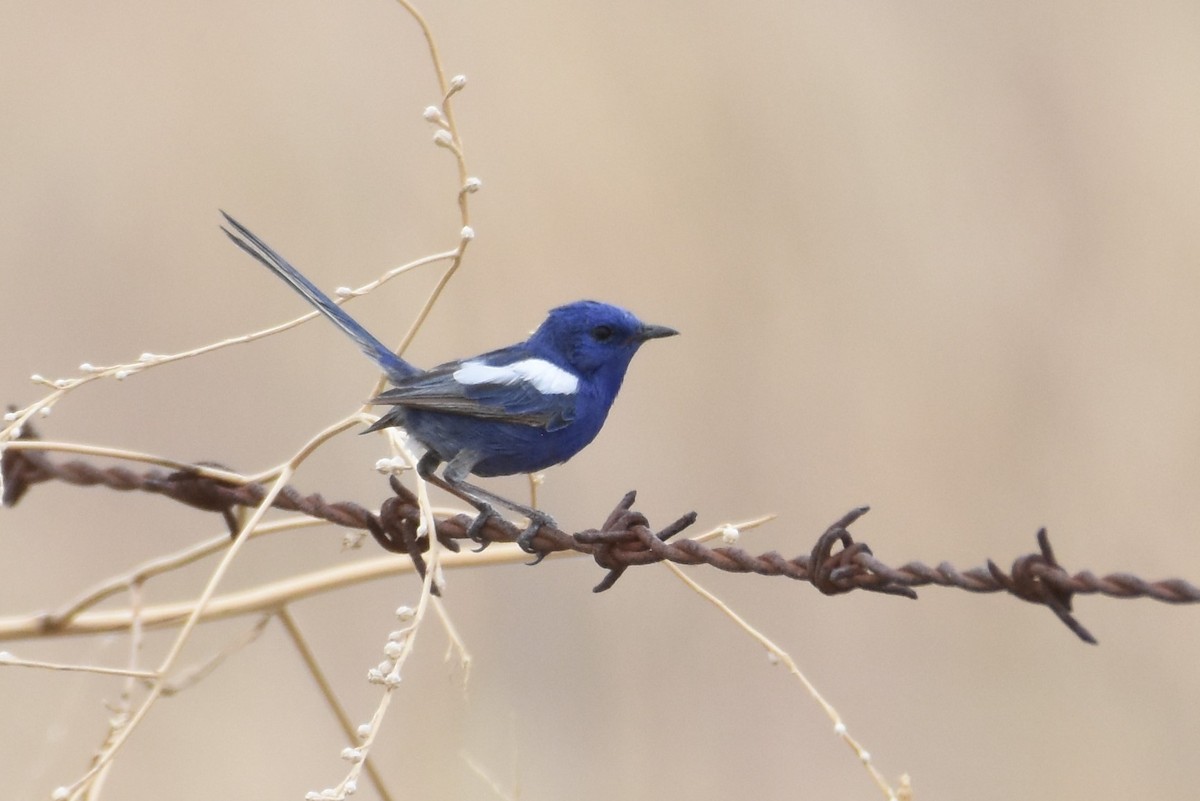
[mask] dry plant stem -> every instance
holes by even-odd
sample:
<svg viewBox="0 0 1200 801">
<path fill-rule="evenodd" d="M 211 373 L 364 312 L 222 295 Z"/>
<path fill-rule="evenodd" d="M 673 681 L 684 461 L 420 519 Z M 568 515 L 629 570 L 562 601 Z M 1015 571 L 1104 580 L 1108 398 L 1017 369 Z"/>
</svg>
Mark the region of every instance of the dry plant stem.
<svg viewBox="0 0 1200 801">
<path fill-rule="evenodd" d="M 213 597 L 206 605 L 200 618 L 204 622 L 275 610 L 281 605 L 316 595 L 383 578 L 412 573 L 415 569 L 411 560 L 390 554 L 296 576 L 244 590 Z M 129 609 L 82 612 L 58 628 L 48 629 L 42 624 L 46 615 L 36 614 L 0 618 L 0 641 L 48 637 L 97 634 L 128 630 L 133 619 Z M 444 553 L 441 558 L 441 568 L 482 567 L 501 564 L 520 564 L 530 557 L 515 545 L 497 544 L 482 553 Z M 145 607 L 142 617 L 143 625 L 148 628 L 177 626 L 189 619 L 196 606 L 195 599 Z M 553 554 L 551 558 L 570 558 L 573 554 L 562 552 Z"/>
<path fill-rule="evenodd" d="M 129 641 L 129 666 L 131 670 L 138 669 L 144 640 L 144 627 L 141 622 L 144 605 L 143 581 L 133 580 L 128 585 L 132 615 L 132 623 Z M 118 733 L 128 722 L 133 703 L 134 692 L 137 686 L 135 678 L 129 675 L 124 682 L 114 718 L 110 722 L 110 738 Z M 110 761 L 100 773 L 88 789 L 88 801 L 98 800 L 101 796 L 106 782 L 114 763 Z"/>
<path fill-rule="evenodd" d="M 452 253 L 451 262 L 440 278 L 395 351 L 399 356 L 405 352 L 424 323 L 448 283 L 461 265 L 470 238 L 467 234 L 470 224 L 468 192 L 464 191 L 469 176 L 460 134 L 455 121 L 451 98 L 462 88 L 462 84 L 452 84 L 448 81 L 433 34 L 422 14 L 408 0 L 397 0 L 398 4 L 417 22 L 426 41 L 442 97 L 440 108 L 445 120 L 444 129 L 450 134 L 451 140 L 448 148 L 454 155 L 458 172 L 458 202 L 463 233 L 457 247 Z M 381 375 L 374 388 L 373 394 L 378 394 L 386 384 L 385 377 Z"/>
<path fill-rule="evenodd" d="M 465 753 L 461 756 L 471 771 L 487 784 L 496 797 L 504 801 L 515 801 L 520 796 L 515 792 L 506 792 L 500 786 L 497 780 L 490 776 L 481 765 L 480 765 L 471 757 Z"/>
<path fill-rule="evenodd" d="M 6 653 L 0 653 L 0 666 L 28 667 L 56 671 L 93 673 L 91 674 L 130 677 L 141 679 L 153 679 L 157 677 L 156 673 L 152 671 L 123 668 L 112 668 L 90 665 L 78 665 L 22 659 Z"/>
<path fill-rule="evenodd" d="M 460 89 L 451 86 L 446 77 L 436 41 L 428 24 L 421 13 L 407 0 L 396 0 L 418 24 L 426 41 L 430 53 L 430 57 L 443 98 L 442 109 L 449 130 L 457 146 L 460 187 L 464 185 L 468 177 L 468 173 L 465 162 L 461 155 L 461 141 L 455 121 L 450 99 Z M 467 202 L 460 191 L 460 208 L 464 226 L 469 224 Z"/>
<path fill-rule="evenodd" d="M 545 474 L 540 472 L 527 475 L 529 490 L 529 506 L 534 509 L 538 509 L 538 488 L 545 482 Z"/>
<path fill-rule="evenodd" d="M 252 627 L 227 644 L 204 662 L 183 671 L 172 681 L 167 683 L 163 691 L 163 697 L 173 696 L 188 689 L 206 678 L 229 657 L 256 641 L 273 615 L 263 613 Z"/>
<path fill-rule="evenodd" d="M 67 798 L 76 799 L 112 761 L 153 705 L 166 689 L 165 677 L 173 667 L 220 581 L 247 538 L 239 537 L 234 542 L 214 571 L 207 585 L 195 603 L 191 604 L 192 610 L 167 654 L 159 665 L 147 696 L 125 725 L 105 747 L 90 770 L 67 789 Z M 287 481 L 284 476 L 290 477 L 291 471 L 286 469 L 268 493 L 268 499 L 272 501 Z M 252 529 L 262 517 L 269 505 L 269 501 L 258 508 L 247 523 L 245 531 Z"/>
<path fill-rule="evenodd" d="M 347 427 L 344 421 L 328 428 L 309 441 L 298 453 L 283 466 L 263 501 L 250 516 L 242 530 L 216 567 L 189 614 L 170 649 L 156 670 L 157 676 L 152 682 L 147 695 L 125 724 L 105 746 L 91 768 L 67 790 L 66 797 L 73 800 L 78 798 L 116 756 L 153 705 L 166 689 L 166 677 L 175 665 L 193 630 L 200 620 L 206 607 L 232 563 L 250 537 L 244 536 L 258 525 L 280 492 L 291 479 L 296 468 L 321 444 Z"/>
<path fill-rule="evenodd" d="M 403 630 L 400 651 L 391 658 L 392 666 L 383 679 L 384 690 L 364 736 L 354 751 L 358 756 L 341 782 L 331 792 L 309 793 L 307 797 L 343 799 L 354 792 L 359 776 L 364 769 L 373 770 L 369 765 L 370 751 L 389 707 L 395 690 L 399 685 L 403 667 L 413 650 L 416 638 L 429 607 L 435 585 L 440 587 L 442 547 L 437 537 L 430 535 L 436 528 L 429 497 L 427 483 L 418 476 L 416 484 L 421 520 L 416 536 L 425 536 L 430 544 L 426 556 L 427 568 L 423 577 L 418 603 L 409 623 Z M 415 464 L 415 457 L 398 437 L 389 432 L 389 441 L 394 451 L 399 451 L 410 464 Z M 326 696 L 333 704 L 333 695 Z M 410 564 L 415 571 L 415 562 Z"/>
<path fill-rule="evenodd" d="M 39 381 L 55 391 L 11 415 L 13 419 L 0 430 L 0 450 L 11 445 L 23 425 L 42 410 L 51 408 L 70 392 L 93 381 L 111 377 L 119 379 L 147 369 L 199 356 L 231 346 L 246 344 L 283 332 L 317 317 L 319 313 L 314 311 L 304 314 L 285 323 L 174 354 L 165 355 L 147 354 L 139 361 L 126 364 L 92 368 L 88 375 L 51 382 Z M 444 260 L 461 260 L 461 246 L 455 250 L 429 255 L 390 270 L 380 277 L 350 292 L 347 296 L 336 301 L 340 303 L 349 298 L 366 294 L 395 277 L 418 267 Z"/>
<path fill-rule="evenodd" d="M 170 557 L 146 563 L 125 576 L 106 582 L 57 613 L 38 613 L 0 618 L 0 641 L 61 636 L 97 634 L 127 630 L 133 623 L 130 609 L 89 612 L 81 610 L 127 586 L 130 580 L 156 575 L 228 547 L 231 542 L 227 534 Z M 209 621 L 275 610 L 286 604 L 316 595 L 383 578 L 415 572 L 412 561 L 389 554 L 322 569 L 212 598 L 203 613 L 202 621 Z M 449 569 L 522 563 L 529 557 L 514 544 L 496 543 L 483 552 L 443 552 L 440 557 L 441 567 Z M 149 628 L 179 625 L 191 614 L 195 601 L 181 601 L 150 606 L 143 610 L 142 623 Z M 297 520 L 260 525 L 251 537 L 295 527 Z M 578 558 L 584 554 L 570 551 L 557 551 L 546 559 Z M 742 532 L 758 525 L 764 517 L 732 525 Z M 698 536 L 698 540 L 707 540 L 720 535 L 724 525 Z M 311 521 L 314 525 L 325 521 Z"/>
<path fill-rule="evenodd" d="M 396 349 L 396 353 L 402 355 L 407 349 L 424 323 L 448 283 L 461 264 L 469 239 L 463 238 L 460 243 L 450 264 L 440 277 L 434 288 Z M 381 375 L 375 387 L 376 394 L 384 388 L 386 382 L 385 377 Z M 464 211 L 464 220 L 466 216 Z"/>
<path fill-rule="evenodd" d="M 137 669 L 140 662 L 139 658 L 144 639 L 144 632 L 141 622 L 141 613 L 143 605 L 142 583 L 134 581 L 129 583 L 130 604 L 133 615 L 133 622 L 130 633 L 130 647 L 129 666 L 131 670 Z M 128 722 L 135 686 L 135 678 L 129 675 L 124 682 L 118 702 L 112 709 L 114 714 L 109 720 L 109 730 L 105 743 L 111 742 Z M 98 801 L 102 794 L 104 786 L 113 766 L 111 760 L 99 773 L 87 790 L 87 801 Z"/>
<path fill-rule="evenodd" d="M 202 592 L 182 618 L 182 627 L 155 671 L 144 677 L 149 681 L 149 690 L 136 709 L 130 711 L 131 683 L 123 694 L 121 714 L 115 718 L 107 740 L 89 770 L 70 787 L 58 790 L 55 796 L 72 799 L 96 797 L 115 758 L 156 701 L 170 690 L 165 680 L 175 666 L 196 625 L 210 612 L 216 591 L 238 554 L 301 463 L 322 443 L 362 418 L 361 412 L 321 432 L 284 465 L 268 474 L 273 481 L 261 503 L 255 508 L 211 574 Z M 405 351 L 462 261 L 473 234 L 469 227 L 468 176 L 461 140 L 449 100 L 464 85 L 462 81 L 447 82 L 435 41 L 423 16 L 406 0 L 397 0 L 419 24 L 426 39 L 442 93 L 441 111 L 450 140 L 435 139 L 454 154 L 459 172 L 458 202 L 462 219 L 461 238 L 454 252 L 426 258 L 419 263 L 450 258 L 450 263 L 399 346 L 398 352 Z M 384 693 L 359 752 L 363 757 L 356 761 L 334 795 L 340 798 L 353 791 L 399 678 L 401 669 L 409 657 L 441 575 L 442 551 L 434 532 L 434 518 L 424 482 L 417 482 L 421 521 L 418 533 L 426 536 L 429 543 L 428 564 L 417 605 L 385 683 Z M 0 433 L 0 447 L 13 438 L 35 413 L 48 410 L 70 391 L 101 377 L 121 379 L 147 368 L 195 356 L 235 344 L 244 344 L 279 332 L 317 316 L 314 311 L 289 323 L 171 356 L 145 354 L 137 363 L 107 368 L 84 367 L 85 376 L 52 382 L 38 379 L 53 390 L 49 395 L 9 417 L 9 423 Z M 129 586 L 133 596 L 127 625 L 132 628 L 132 662 L 136 665 L 143 625 L 154 623 L 155 614 L 142 612 L 139 589 L 145 573 L 174 569 L 211 553 L 212 545 L 206 544 L 136 572 Z M 61 450 L 152 462 L 178 470 L 187 470 L 220 480 L 243 483 L 247 478 L 225 471 L 207 469 L 124 451 L 106 450 L 63 444 Z M 73 627 L 87 607 L 110 591 L 103 586 L 73 604 L 55 621 L 62 631 Z M 316 675 L 321 675 L 287 610 L 277 607 L 267 610 L 279 615 Z M 441 613 L 452 641 L 459 641 L 442 609 Z M 375 786 L 386 796 L 380 783 Z"/>
<path fill-rule="evenodd" d="M 129 655 L 129 667 L 131 674 L 124 683 L 119 703 L 122 714 L 127 715 L 131 707 L 133 694 L 137 686 L 132 672 L 139 669 L 141 652 L 144 643 L 145 633 L 143 623 L 144 600 L 143 583 L 140 579 L 128 582 L 132 616 L 132 624 L 130 632 Z"/>
<path fill-rule="evenodd" d="M 897 801 L 896 792 L 874 766 L 869 753 L 848 732 L 836 709 L 826 700 L 800 670 L 789 654 L 752 626 L 721 600 L 692 579 L 681 569 L 672 563 L 664 562 L 665 566 L 688 587 L 715 606 L 788 668 L 789 672 L 799 680 L 811 697 L 818 703 L 834 725 L 835 732 L 855 753 L 873 780 L 889 801 Z"/>
<path fill-rule="evenodd" d="M 472 658 L 451 618 L 445 608 L 444 602 L 436 596 L 433 600 L 433 606 L 447 634 L 448 644 L 444 657 L 444 661 L 449 661 L 453 654 L 457 653 L 459 657 L 459 664 L 462 670 L 462 681 L 465 689 L 469 679 Z"/>
<path fill-rule="evenodd" d="M 354 725 L 345 709 L 338 699 L 332 685 L 318 663 L 315 655 L 288 608 L 284 606 L 278 610 L 276 615 L 304 662 L 318 688 L 341 727 L 349 743 L 356 743 L 358 739 Z M 368 776 L 376 792 L 383 801 L 392 801 L 393 797 L 385 785 L 372 760 L 366 758 L 365 766 Z"/>
<path fill-rule="evenodd" d="M 384 680 L 384 692 L 368 726 L 366 735 L 357 749 L 362 758 L 353 763 L 347 774 L 335 789 L 332 796 L 323 793 L 318 796 L 309 793 L 309 797 L 333 798 L 340 801 L 352 792 L 351 788 L 357 786 L 357 779 L 365 766 L 395 691 L 399 686 L 402 669 L 414 649 L 416 639 L 433 597 L 434 577 L 440 575 L 442 551 L 436 537 L 430 537 L 430 548 L 428 554 L 428 567 L 423 578 L 417 606 L 412 614 L 410 623 L 404 628 L 400 651 L 393 659 L 393 666 Z M 427 498 L 422 498 L 423 513 L 428 514 Z M 424 489 L 424 482 L 420 482 L 418 486 Z"/>
<path fill-rule="evenodd" d="M 769 513 L 742 522 L 722 524 L 707 532 L 689 538 L 701 544 L 723 536 L 725 532 L 731 529 L 739 533 L 757 528 L 776 519 L 777 515 L 773 513 Z"/>
<path fill-rule="evenodd" d="M 181 568 L 229 547 L 230 539 L 229 534 L 222 534 L 164 557 L 147 561 L 125 574 L 113 577 L 95 586 L 57 611 L 43 616 L 43 626 L 47 629 L 59 628 L 90 607 L 120 592 L 134 582 L 143 583 L 150 578 Z M 296 517 L 261 525 L 247 536 L 254 538 L 280 532 L 325 525 L 327 522 L 307 517 Z"/>
</svg>

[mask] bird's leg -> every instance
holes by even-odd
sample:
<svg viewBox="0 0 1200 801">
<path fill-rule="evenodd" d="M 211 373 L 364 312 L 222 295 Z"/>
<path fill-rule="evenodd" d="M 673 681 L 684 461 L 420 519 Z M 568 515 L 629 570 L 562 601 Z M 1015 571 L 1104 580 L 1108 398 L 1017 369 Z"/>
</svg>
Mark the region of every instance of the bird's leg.
<svg viewBox="0 0 1200 801">
<path fill-rule="evenodd" d="M 488 542 L 483 539 L 481 533 L 488 520 L 498 515 L 491 505 L 460 490 L 454 485 L 436 474 L 436 470 L 442 460 L 430 450 L 418 461 L 417 470 L 421 478 L 467 502 L 477 510 L 477 514 L 465 533 L 467 537 L 480 545 L 479 552 L 487 546 Z M 447 471 L 451 468 L 448 464 Z"/>
<path fill-rule="evenodd" d="M 526 553 L 539 553 L 532 547 L 532 540 L 542 526 L 557 528 L 557 523 L 550 515 L 528 506 L 517 503 L 470 483 L 465 480 L 471 469 L 479 460 L 475 454 L 461 451 L 447 465 L 442 475 L 443 483 L 437 484 L 455 495 L 467 501 L 481 512 L 470 528 L 481 527 L 488 517 L 496 514 L 492 504 L 505 507 L 524 515 L 530 520 L 529 526 L 518 536 L 517 543 Z"/>
</svg>

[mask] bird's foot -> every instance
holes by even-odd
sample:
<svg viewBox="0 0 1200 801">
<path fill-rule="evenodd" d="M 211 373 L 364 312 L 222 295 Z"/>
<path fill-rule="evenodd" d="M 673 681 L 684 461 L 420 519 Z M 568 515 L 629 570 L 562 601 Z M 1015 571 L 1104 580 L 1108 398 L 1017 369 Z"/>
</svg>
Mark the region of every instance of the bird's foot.
<svg viewBox="0 0 1200 801">
<path fill-rule="evenodd" d="M 466 531 L 466 536 L 480 546 L 474 552 L 481 552 L 490 544 L 490 540 L 485 539 L 482 534 L 482 530 L 489 520 L 497 516 L 496 511 L 489 505 L 485 503 L 481 503 L 478 508 L 478 513 Z"/>
<path fill-rule="evenodd" d="M 517 539 L 518 546 L 527 553 L 536 555 L 536 559 L 528 564 L 532 566 L 538 564 L 548 555 L 549 551 L 540 551 L 534 547 L 532 541 L 540 529 L 544 526 L 557 529 L 557 523 L 550 515 L 536 510 L 530 510 L 529 517 L 530 523 Z"/>
</svg>

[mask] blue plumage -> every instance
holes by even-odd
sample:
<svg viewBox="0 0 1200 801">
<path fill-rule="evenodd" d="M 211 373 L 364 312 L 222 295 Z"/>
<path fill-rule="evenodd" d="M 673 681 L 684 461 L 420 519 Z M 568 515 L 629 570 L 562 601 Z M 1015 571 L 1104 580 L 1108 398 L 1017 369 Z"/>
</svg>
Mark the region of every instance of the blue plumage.
<svg viewBox="0 0 1200 801">
<path fill-rule="evenodd" d="M 232 241 L 287 282 L 353 340 L 384 372 L 393 386 L 370 402 L 391 407 L 369 430 L 399 425 L 428 449 L 417 468 L 423 477 L 471 503 L 480 511 L 470 533 L 475 536 L 497 503 L 525 514 L 532 522 L 517 542 L 528 551 L 537 528 L 554 521 L 541 512 L 503 498 L 465 481 L 469 473 L 485 477 L 534 472 L 566 461 L 593 440 L 602 427 L 632 358 L 644 341 L 677 334 L 674 329 L 643 323 L 625 309 L 594 301 L 580 301 L 556 308 L 526 342 L 422 371 L 388 349 L 268 245 L 223 211 L 233 231 L 223 229 Z M 448 463 L 440 478 L 435 471 L 442 462 Z"/>
</svg>

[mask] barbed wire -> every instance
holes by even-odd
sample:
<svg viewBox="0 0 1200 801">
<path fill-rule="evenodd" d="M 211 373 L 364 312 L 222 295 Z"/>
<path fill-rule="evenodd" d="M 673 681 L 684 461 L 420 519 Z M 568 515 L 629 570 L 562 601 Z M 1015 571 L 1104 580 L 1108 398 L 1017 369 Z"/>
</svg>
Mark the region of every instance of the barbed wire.
<svg viewBox="0 0 1200 801">
<path fill-rule="evenodd" d="M 633 509 L 636 492 L 627 493 L 599 528 L 570 533 L 544 525 L 532 541 L 539 553 L 535 564 L 550 553 L 569 550 L 589 555 L 608 573 L 593 589 L 596 593 L 610 589 L 629 567 L 666 561 L 681 565 L 705 565 L 727 572 L 779 576 L 809 583 L 828 596 L 863 590 L 916 599 L 915 588 L 926 586 L 953 588 L 975 593 L 1004 592 L 1023 601 L 1047 607 L 1083 641 L 1095 644 L 1097 639 L 1071 614 L 1074 596 L 1096 594 L 1118 599 L 1141 598 L 1179 604 L 1200 602 L 1200 588 L 1180 578 L 1150 581 L 1122 571 L 1098 577 L 1089 571 L 1071 573 L 1059 564 L 1044 528 L 1037 533 L 1038 551 L 1017 557 L 1007 572 L 989 558 L 983 566 L 960 571 L 945 561 L 933 568 L 916 560 L 894 568 L 876 558 L 867 544 L 855 541 L 847 529 L 870 509 L 866 506 L 852 509 L 828 527 L 806 553 L 788 559 L 775 550 L 755 555 L 742 548 L 725 545 L 712 548 L 694 539 L 669 540 L 695 523 L 697 515 L 691 511 L 656 532 L 643 514 Z M 122 466 L 101 467 L 85 459 L 53 460 L 44 452 L 29 448 L 7 448 L 0 462 L 4 485 L 3 504 L 12 507 L 36 484 L 55 480 L 78 486 L 100 486 L 115 490 L 152 492 L 198 509 L 221 514 L 233 536 L 240 530 L 236 509 L 258 507 L 269 491 L 262 483 L 236 484 L 191 472 L 151 469 L 139 472 Z M 421 517 L 417 496 L 393 475 L 388 479 L 393 494 L 383 501 L 377 514 L 354 502 L 328 502 L 319 494 L 305 495 L 290 485 L 281 491 L 271 506 L 300 513 L 344 527 L 368 530 L 384 550 L 409 556 L 422 577 L 426 567 L 422 554 L 428 549 L 428 539 L 418 536 Z M 458 552 L 473 519 L 461 514 L 436 521 L 435 535 L 443 546 Z M 501 518 L 491 517 L 483 527 L 477 540 L 480 550 L 495 542 L 514 542 L 523 529 Z M 32 430 L 25 431 L 22 439 L 36 439 Z"/>
</svg>

